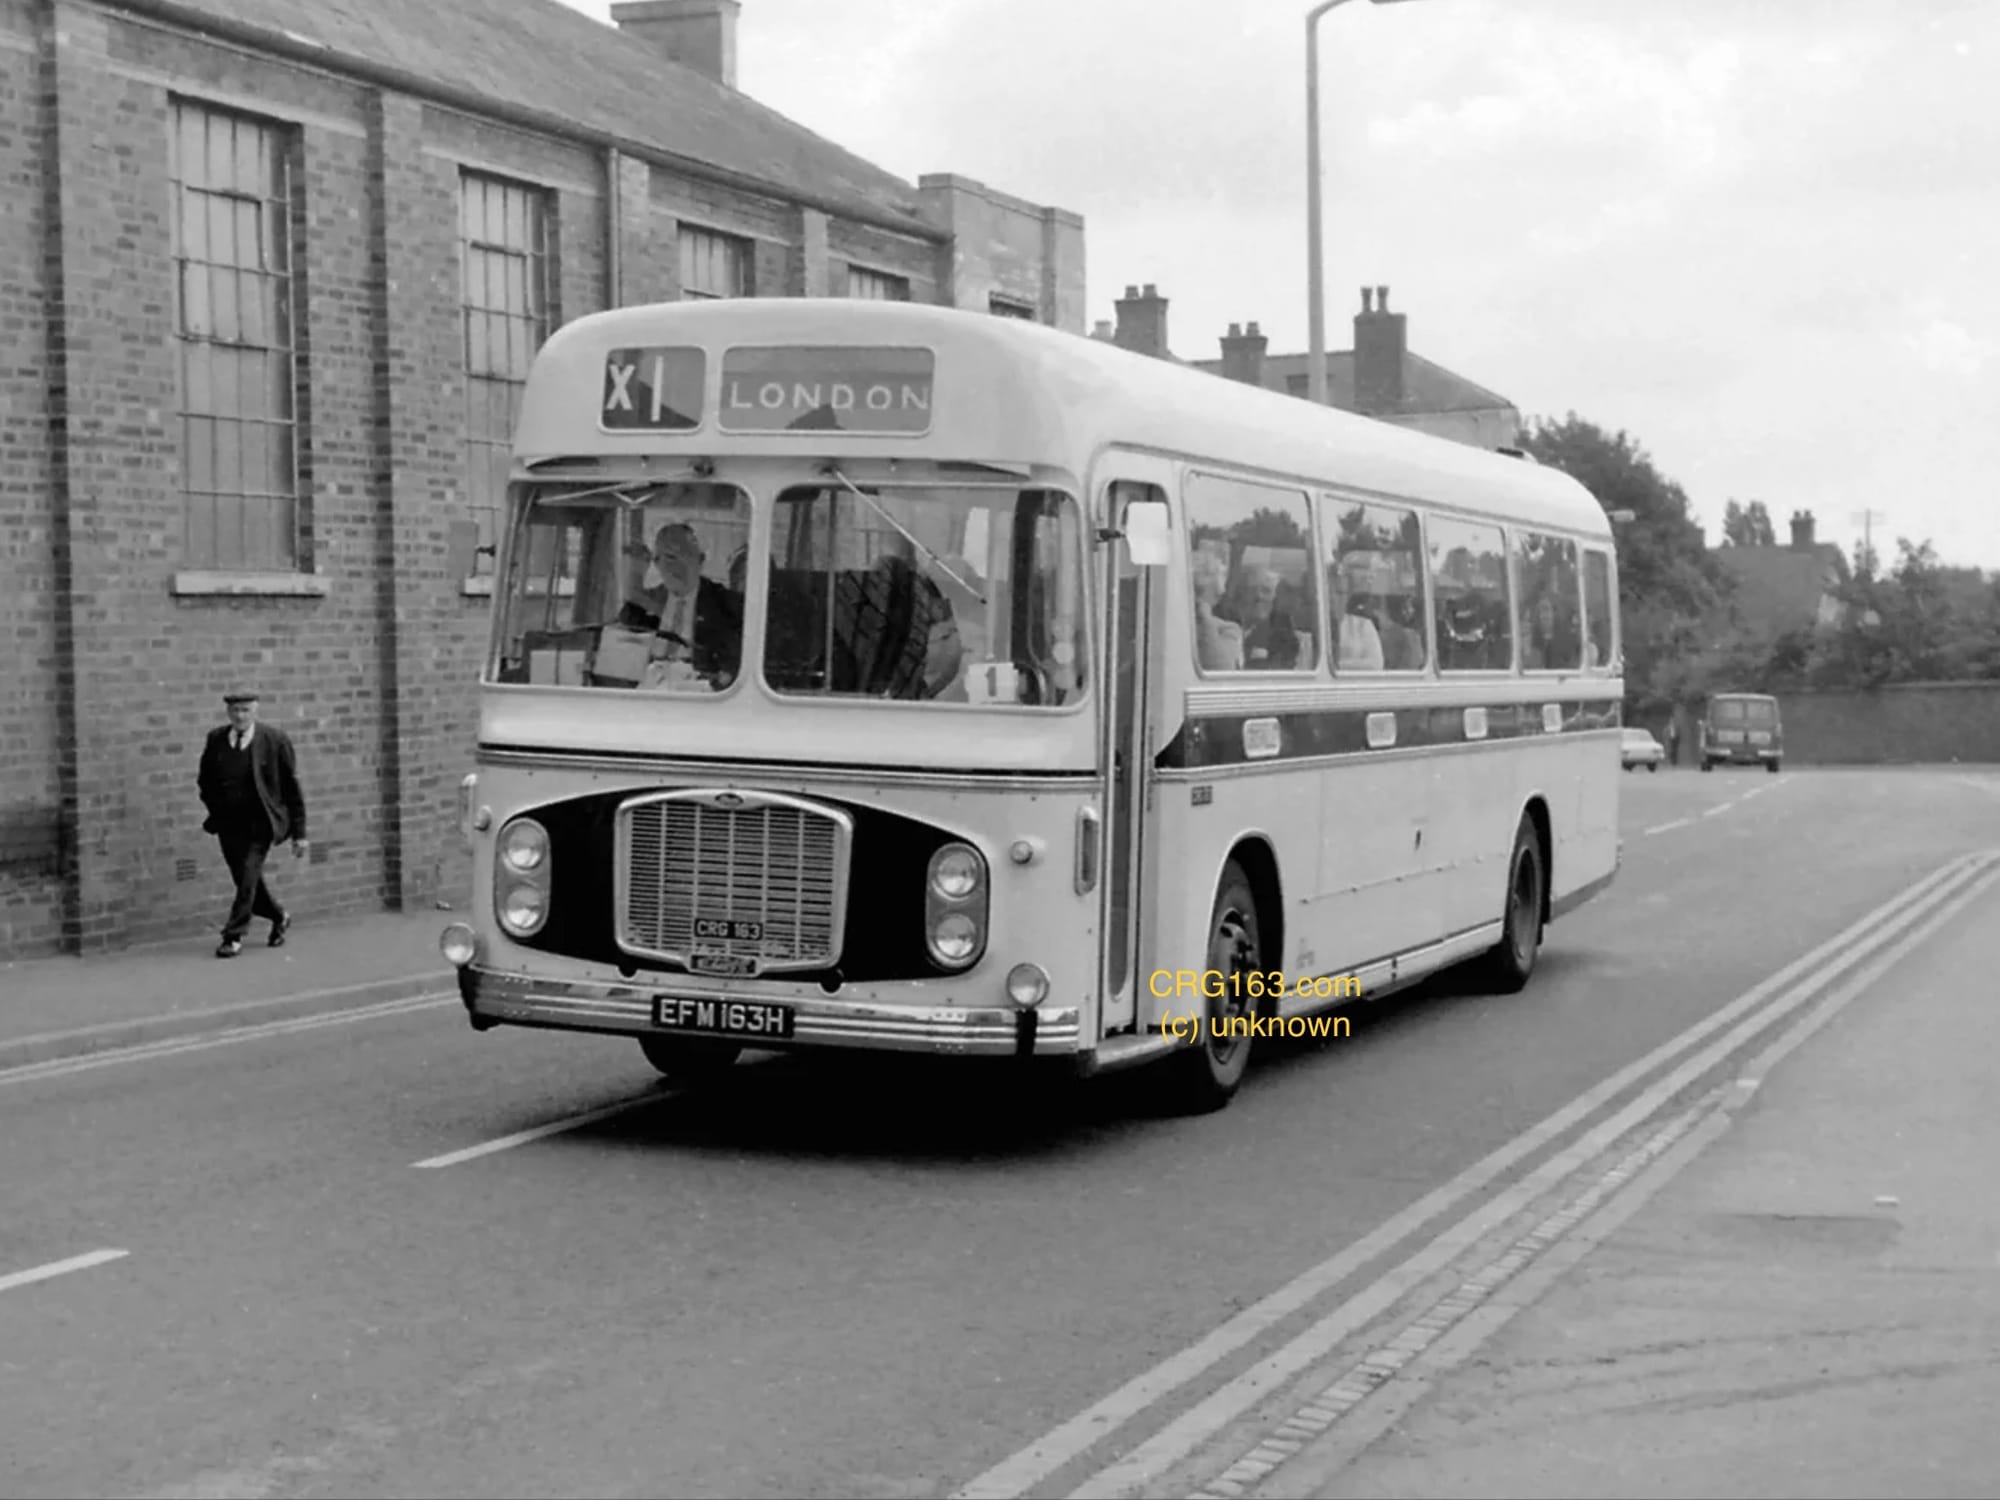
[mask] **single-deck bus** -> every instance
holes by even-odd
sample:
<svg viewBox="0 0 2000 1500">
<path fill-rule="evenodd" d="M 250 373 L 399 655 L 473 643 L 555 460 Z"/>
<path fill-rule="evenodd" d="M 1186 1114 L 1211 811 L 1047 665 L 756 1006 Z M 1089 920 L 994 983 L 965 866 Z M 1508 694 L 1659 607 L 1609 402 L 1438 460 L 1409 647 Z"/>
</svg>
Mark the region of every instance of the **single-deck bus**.
<svg viewBox="0 0 2000 1500">
<path fill-rule="evenodd" d="M 1082 1073 L 1154 1061 L 1192 1109 L 1219 1107 L 1237 1090 L 1254 1043 L 1238 1017 L 1324 1016 L 1469 959 L 1511 991 L 1529 980 L 1547 924 L 1607 885 L 1616 872 L 1621 682 L 1614 546 L 1604 510 L 1581 485 L 1554 469 L 1301 401 L 1034 324 L 945 308 L 866 301 L 770 298 L 631 307 L 575 320 L 534 359 L 517 421 L 473 771 L 460 790 L 477 880 L 473 912 L 441 937 L 472 1022 L 632 1035 L 661 1073 L 693 1081 L 753 1049 L 864 1048 L 1047 1059 Z"/>
</svg>

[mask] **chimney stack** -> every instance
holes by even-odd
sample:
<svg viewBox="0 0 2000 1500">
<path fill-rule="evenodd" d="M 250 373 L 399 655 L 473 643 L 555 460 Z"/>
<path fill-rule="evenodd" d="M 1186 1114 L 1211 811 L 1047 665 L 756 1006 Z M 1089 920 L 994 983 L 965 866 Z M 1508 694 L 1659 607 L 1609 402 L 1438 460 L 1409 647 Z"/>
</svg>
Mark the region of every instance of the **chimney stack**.
<svg viewBox="0 0 2000 1500">
<path fill-rule="evenodd" d="M 1384 285 L 1373 288 L 1362 287 L 1362 309 L 1354 319 L 1354 410 L 1365 415 L 1388 415 L 1400 411 L 1405 397 L 1404 376 L 1407 344 L 1406 315 L 1388 312 L 1388 287 Z"/>
<path fill-rule="evenodd" d="M 1099 341 L 1114 342 L 1113 324 L 1110 320 L 1100 319 L 1095 322 L 1090 337 Z"/>
<path fill-rule="evenodd" d="M 1268 339 L 1261 333 L 1258 322 L 1252 321 L 1245 327 L 1235 323 L 1230 324 L 1227 333 L 1221 340 L 1222 358 L 1222 376 L 1254 386 L 1263 386 L 1264 362 Z"/>
<path fill-rule="evenodd" d="M 1802 509 L 1794 512 L 1790 520 L 1791 540 L 1792 548 L 1796 550 L 1809 550 L 1815 546 L 1816 521 L 1811 511 Z"/>
<path fill-rule="evenodd" d="M 1120 347 L 1157 358 L 1170 358 L 1167 335 L 1167 299 L 1159 295 L 1155 284 L 1146 283 L 1143 290 L 1128 284 L 1124 297 L 1116 302 L 1117 322 L 1114 340 Z"/>
<path fill-rule="evenodd" d="M 611 5 L 611 15 L 619 29 L 734 91 L 737 77 L 737 23 L 741 0 L 629 0 Z"/>
</svg>

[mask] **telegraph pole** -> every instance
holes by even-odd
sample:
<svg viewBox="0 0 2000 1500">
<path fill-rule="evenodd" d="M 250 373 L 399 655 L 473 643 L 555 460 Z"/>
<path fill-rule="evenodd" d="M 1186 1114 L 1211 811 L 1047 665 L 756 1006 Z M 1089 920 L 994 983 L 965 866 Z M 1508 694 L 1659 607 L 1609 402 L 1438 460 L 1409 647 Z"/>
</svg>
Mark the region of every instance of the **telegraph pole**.
<svg viewBox="0 0 2000 1500">
<path fill-rule="evenodd" d="M 1875 562 L 1875 556 L 1872 546 L 1872 526 L 1875 520 L 1888 520 L 1888 514 L 1865 508 L 1862 512 L 1850 514 L 1850 522 L 1859 525 L 1863 528 L 1863 556 Z"/>
</svg>

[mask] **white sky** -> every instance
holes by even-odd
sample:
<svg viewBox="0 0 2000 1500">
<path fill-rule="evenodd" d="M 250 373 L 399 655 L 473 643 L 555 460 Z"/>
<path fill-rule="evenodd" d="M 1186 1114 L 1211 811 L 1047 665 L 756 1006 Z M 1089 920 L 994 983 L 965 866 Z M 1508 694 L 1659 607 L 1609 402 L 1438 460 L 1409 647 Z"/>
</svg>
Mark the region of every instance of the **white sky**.
<svg viewBox="0 0 2000 1500">
<path fill-rule="evenodd" d="M 1886 557 L 1897 535 L 1931 539 L 1945 562 L 2000 568 L 2000 4 L 1976 0 L 1434 0 L 1378 8 L 1355 0 L 1320 20 L 1328 348 L 1349 348 L 1360 286 L 1387 283 L 1416 351 L 1512 399 L 1527 415 L 1579 415 L 1634 437 L 1685 490 L 1714 543 L 1726 499 L 1763 499 L 1783 540 L 1793 510 L 1812 509 L 1822 537 L 1850 547 L 1869 508 Z M 1089 320 L 1106 319 L 1126 284 L 1153 282 L 1169 300 L 1169 341 L 1182 358 L 1215 358 L 1228 322 L 1259 320 L 1274 353 L 1306 349 L 1303 0 L 747 0 L 739 18 L 739 86 L 771 107 L 904 178 L 948 170 L 1085 217 Z M 608 21 L 609 0 L 564 1 Z"/>
</svg>

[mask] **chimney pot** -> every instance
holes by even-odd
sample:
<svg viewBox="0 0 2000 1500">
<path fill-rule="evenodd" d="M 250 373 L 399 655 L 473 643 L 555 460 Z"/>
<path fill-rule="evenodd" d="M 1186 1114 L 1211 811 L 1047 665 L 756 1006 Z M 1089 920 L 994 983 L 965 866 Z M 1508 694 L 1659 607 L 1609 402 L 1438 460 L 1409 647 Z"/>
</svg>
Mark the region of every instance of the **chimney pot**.
<svg viewBox="0 0 2000 1500">
<path fill-rule="evenodd" d="M 1136 300 L 1139 295 L 1138 285 L 1134 284 L 1127 284 L 1124 295 L 1126 300 Z"/>
<path fill-rule="evenodd" d="M 1158 296 L 1156 284 L 1148 283 L 1143 286 L 1143 293 L 1145 297 L 1152 298 Z"/>
<path fill-rule="evenodd" d="M 611 5 L 611 17 L 621 31 L 644 41 L 674 60 L 732 89 L 736 89 L 737 23 L 741 0 L 627 0 Z"/>
<path fill-rule="evenodd" d="M 1389 311 L 1389 288 L 1385 285 L 1380 285 L 1376 287 L 1378 311 L 1385 312 Z"/>
<path fill-rule="evenodd" d="M 1236 338 L 1241 337 L 1243 331 L 1240 323 L 1233 322 L 1229 325 L 1227 337 Z"/>
<path fill-rule="evenodd" d="M 1250 337 L 1261 337 L 1261 330 L 1257 321 L 1252 321 L 1247 324 L 1246 332 Z"/>
<path fill-rule="evenodd" d="M 1371 288 L 1365 286 L 1361 289 L 1362 305 L 1362 311 L 1366 313 L 1373 310 L 1373 294 Z"/>
</svg>

